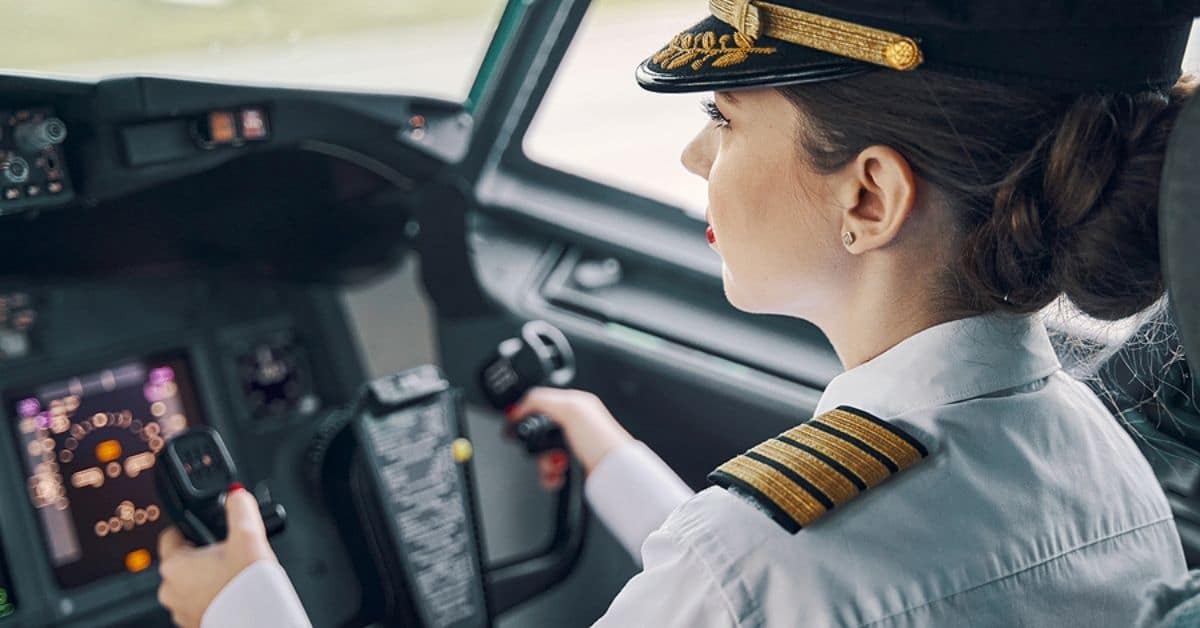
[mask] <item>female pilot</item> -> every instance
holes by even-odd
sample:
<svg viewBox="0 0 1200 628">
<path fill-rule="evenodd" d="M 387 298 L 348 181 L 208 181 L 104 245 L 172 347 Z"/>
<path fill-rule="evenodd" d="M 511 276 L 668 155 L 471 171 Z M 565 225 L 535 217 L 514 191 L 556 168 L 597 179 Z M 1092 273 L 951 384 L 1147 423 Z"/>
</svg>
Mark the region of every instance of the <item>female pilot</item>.
<svg viewBox="0 0 1200 628">
<path fill-rule="evenodd" d="M 1133 441 L 1090 390 L 1064 373 L 1037 313 L 1063 295 L 1086 314 L 1109 321 L 1140 313 L 1164 296 L 1156 233 L 1157 192 L 1167 136 L 1194 83 L 1179 71 L 1194 11 L 1182 3 L 1025 0 L 891 3 L 868 0 L 709 0 L 709 17 L 673 39 L 638 68 L 637 79 L 647 90 L 672 92 L 716 90 L 706 108 L 713 119 L 683 151 L 684 166 L 708 181 L 708 239 L 722 258 L 726 298 L 741 310 L 806 318 L 824 331 L 847 370 L 824 390 L 815 417 L 725 463 L 709 477 L 715 484 L 695 496 L 658 457 L 619 426 L 598 398 L 578 390 L 535 389 L 512 409 L 513 417 L 543 412 L 562 425 L 571 449 L 589 474 L 586 491 L 593 508 L 643 565 L 598 622 L 602 626 L 1130 626 L 1146 584 L 1186 573 L 1182 551 L 1166 498 Z M 163 536 L 160 599 L 182 625 L 237 626 L 305 624 L 299 602 L 272 555 L 246 494 L 234 492 L 229 542 L 205 549 L 188 548 L 174 531 Z M 545 483 L 561 481 L 561 466 L 550 457 L 541 465 Z"/>
</svg>

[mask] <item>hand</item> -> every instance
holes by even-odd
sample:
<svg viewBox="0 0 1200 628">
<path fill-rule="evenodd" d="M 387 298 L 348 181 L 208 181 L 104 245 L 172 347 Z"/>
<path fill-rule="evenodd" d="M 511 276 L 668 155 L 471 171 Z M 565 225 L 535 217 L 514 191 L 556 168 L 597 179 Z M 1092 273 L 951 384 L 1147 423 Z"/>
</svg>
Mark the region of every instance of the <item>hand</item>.
<svg viewBox="0 0 1200 628">
<path fill-rule="evenodd" d="M 228 494 L 225 503 L 228 537 L 224 542 L 198 548 L 189 543 L 176 527 L 167 528 L 159 537 L 159 569 L 162 581 L 158 591 L 158 600 L 169 611 L 174 622 L 184 628 L 198 628 L 207 608 L 225 586 L 246 567 L 261 559 L 277 560 L 267 540 L 266 533 L 257 502 L 253 495 L 239 485 L 234 485 Z"/>
<path fill-rule="evenodd" d="M 583 466 L 585 473 L 590 473 L 607 454 L 633 438 L 615 419 L 600 399 L 594 394 L 582 390 L 536 387 L 529 390 L 526 395 L 506 411 L 510 423 L 515 423 L 533 414 L 543 414 L 561 427 L 569 448 Z M 565 478 L 567 459 L 565 453 L 560 450 L 539 454 L 538 467 L 543 487 L 549 490 L 558 490 Z"/>
</svg>

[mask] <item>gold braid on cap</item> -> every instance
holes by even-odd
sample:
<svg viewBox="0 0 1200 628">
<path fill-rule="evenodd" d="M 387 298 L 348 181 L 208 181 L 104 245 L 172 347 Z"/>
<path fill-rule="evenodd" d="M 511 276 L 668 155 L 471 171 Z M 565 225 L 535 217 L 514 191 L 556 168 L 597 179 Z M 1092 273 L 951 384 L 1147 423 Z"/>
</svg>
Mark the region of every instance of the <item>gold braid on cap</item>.
<svg viewBox="0 0 1200 628">
<path fill-rule="evenodd" d="M 886 31 L 757 0 L 709 0 L 709 8 L 712 15 L 753 39 L 764 36 L 854 59 L 903 71 L 915 69 L 923 62 L 922 52 L 915 39 Z"/>
</svg>

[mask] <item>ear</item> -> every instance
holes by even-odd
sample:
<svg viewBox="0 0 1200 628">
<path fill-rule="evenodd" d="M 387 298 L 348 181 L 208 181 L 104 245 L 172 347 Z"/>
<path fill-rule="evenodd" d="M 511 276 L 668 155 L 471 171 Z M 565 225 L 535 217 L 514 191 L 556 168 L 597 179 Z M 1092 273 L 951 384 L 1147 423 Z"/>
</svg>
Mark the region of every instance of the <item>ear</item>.
<svg viewBox="0 0 1200 628">
<path fill-rule="evenodd" d="M 911 215 L 917 194 L 917 184 L 908 161 L 895 150 L 885 146 L 875 145 L 866 148 L 850 163 L 845 166 L 840 178 L 841 184 L 837 192 L 841 210 L 842 235 L 849 231 L 854 235 L 853 244 L 846 246 L 849 251 L 856 254 L 886 246 L 895 239 Z"/>
</svg>

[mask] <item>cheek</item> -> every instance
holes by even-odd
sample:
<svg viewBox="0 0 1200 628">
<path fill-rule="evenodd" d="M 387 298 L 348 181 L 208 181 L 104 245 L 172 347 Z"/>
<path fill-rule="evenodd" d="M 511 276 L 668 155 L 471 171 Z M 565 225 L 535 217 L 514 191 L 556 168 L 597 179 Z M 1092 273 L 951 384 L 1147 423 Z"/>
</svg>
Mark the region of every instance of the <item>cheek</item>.
<svg viewBox="0 0 1200 628">
<path fill-rule="evenodd" d="M 725 267 L 726 294 L 734 305 L 747 311 L 789 313 L 804 309 L 803 301 L 820 296 L 833 252 L 828 243 L 831 227 L 822 212 L 820 201 L 780 168 L 755 166 L 737 171 L 715 167 L 710 189 L 714 226 Z"/>
<path fill-rule="evenodd" d="M 710 171 L 708 192 L 713 224 L 719 238 L 719 245 L 723 252 L 729 247 L 742 248 L 748 242 L 760 241 L 764 220 L 773 214 L 772 208 L 778 203 L 771 189 L 779 186 L 773 185 L 770 174 L 755 159 L 740 155 L 734 149 L 721 154 L 714 163 Z"/>
</svg>

